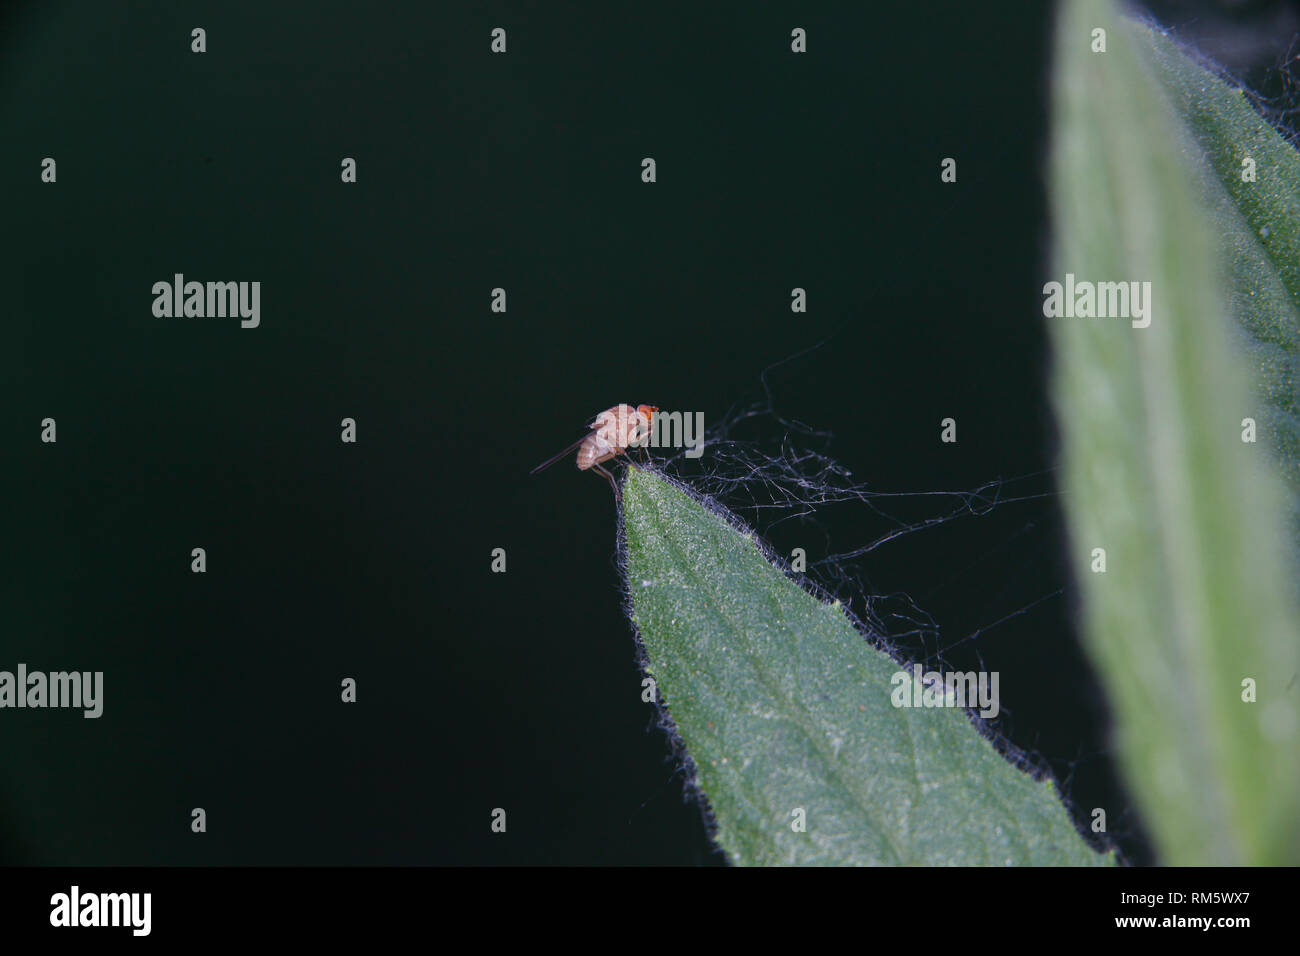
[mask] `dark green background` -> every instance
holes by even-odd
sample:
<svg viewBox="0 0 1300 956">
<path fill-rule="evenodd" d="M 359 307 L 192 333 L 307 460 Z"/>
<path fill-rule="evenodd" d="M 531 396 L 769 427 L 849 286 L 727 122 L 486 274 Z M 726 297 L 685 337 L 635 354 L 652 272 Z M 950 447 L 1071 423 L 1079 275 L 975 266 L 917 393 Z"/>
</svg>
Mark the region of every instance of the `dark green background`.
<svg viewBox="0 0 1300 956">
<path fill-rule="evenodd" d="M 1101 805 L 1130 859 L 1147 858 L 1138 823 L 1114 781 L 1100 696 L 1078 652 L 1057 500 L 1040 295 L 1047 241 L 1043 188 L 1049 4 L 642 5 L 331 3 L 46 3 L 12 7 L 0 20 L 0 166 L 6 225 L 2 418 L 6 546 L 0 668 L 104 670 L 105 716 L 94 722 L 69 711 L 0 711 L 0 861 L 32 863 L 717 863 L 643 702 L 614 562 L 614 511 L 605 483 L 564 466 L 530 479 L 529 468 L 576 437 L 594 412 L 619 400 L 703 412 L 710 423 L 759 395 L 762 369 L 825 339 L 827 345 L 770 373 L 778 411 L 836 435 L 830 451 L 873 489 L 964 489 L 1032 473 L 1035 498 L 900 539 L 867 555 L 856 569 L 873 594 L 906 593 L 940 628 L 915 647 L 926 653 L 1012 615 L 947 658 L 1000 671 L 1005 733 L 1053 767 L 1080 810 Z M 178 272 L 198 281 L 261 280 L 263 321 L 153 318 L 151 285 Z M 867 509 L 848 505 L 771 530 L 778 547 L 849 551 L 883 532 Z M 960 443 L 940 445 L 938 422 L 956 416 Z M 492 27 L 508 29 L 509 54 L 488 53 Z M 789 312 L 793 286 L 809 290 L 808 315 Z M 939 161 L 958 158 L 958 184 L 940 184 Z M 359 703 L 339 703 L 342 677 L 358 679 Z M 358 159 L 359 183 L 339 183 L 343 156 Z M 492 548 L 507 548 L 509 573 L 489 574 Z M 808 30 L 809 53 L 789 52 L 791 27 Z M 358 420 L 359 444 L 339 442 L 342 417 Z M 508 810 L 508 834 L 489 833 L 491 808 Z M 58 419 L 58 444 L 38 441 L 43 417 Z M 43 157 L 58 160 L 57 185 L 38 181 Z M 207 548 L 208 573 L 189 573 L 194 546 Z M 508 290 L 508 314 L 488 311 L 495 286 Z M 192 27 L 207 29 L 208 53 L 190 53 Z M 640 182 L 642 157 L 657 158 L 658 183 Z M 768 419 L 750 437 L 779 442 L 781 427 Z M 194 806 L 208 811 L 208 833 L 189 832 Z M 908 520 L 947 510 L 918 497 Z"/>
</svg>

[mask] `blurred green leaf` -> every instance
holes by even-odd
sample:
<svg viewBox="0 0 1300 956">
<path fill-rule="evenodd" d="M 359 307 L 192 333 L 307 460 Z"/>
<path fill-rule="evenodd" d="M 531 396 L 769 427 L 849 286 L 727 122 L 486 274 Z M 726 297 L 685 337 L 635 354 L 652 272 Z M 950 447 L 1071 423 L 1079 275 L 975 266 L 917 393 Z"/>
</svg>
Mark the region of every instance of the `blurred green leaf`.
<svg viewBox="0 0 1300 956">
<path fill-rule="evenodd" d="M 1002 757 L 959 708 L 896 708 L 891 701 L 891 680 L 901 666 L 866 642 L 839 605 L 820 602 L 776 568 L 752 538 L 653 472 L 630 467 L 623 491 L 627 581 L 634 619 L 660 693 L 697 768 L 697 783 L 712 804 L 719 844 L 737 864 L 1103 864 L 1113 860 L 1090 849 L 1075 830 L 1051 782 L 1035 780 Z M 793 828 L 800 807 L 806 815 L 806 833 Z"/>
<path fill-rule="evenodd" d="M 1149 328 L 1118 318 L 1048 318 L 1056 355 L 1054 395 L 1062 432 L 1063 480 L 1089 649 L 1109 692 L 1121 764 L 1165 864 L 1246 864 L 1300 862 L 1300 695 L 1297 621 L 1287 539 L 1287 497 L 1277 462 L 1294 469 L 1294 392 L 1296 248 L 1296 159 L 1234 92 L 1146 27 L 1123 18 L 1110 0 L 1072 0 L 1062 5 L 1058 27 L 1051 178 L 1055 242 L 1053 279 L 1151 282 L 1153 309 Z M 1261 184 L 1232 185 L 1245 153 L 1256 155 Z M 1247 417 L 1261 424 L 1258 443 L 1241 440 Z M 1242 702 L 1246 678 L 1257 682 L 1257 703 Z M 1096 29 L 1106 30 L 1106 52 L 1091 51 Z M 1094 549 L 1105 549 L 1106 573 L 1094 573 Z"/>
</svg>

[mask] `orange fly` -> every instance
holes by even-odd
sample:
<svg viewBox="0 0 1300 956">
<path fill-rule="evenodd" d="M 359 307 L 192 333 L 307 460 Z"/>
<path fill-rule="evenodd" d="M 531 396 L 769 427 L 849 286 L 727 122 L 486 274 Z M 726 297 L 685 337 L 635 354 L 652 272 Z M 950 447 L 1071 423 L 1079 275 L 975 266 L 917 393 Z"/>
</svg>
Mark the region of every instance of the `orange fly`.
<svg viewBox="0 0 1300 956">
<path fill-rule="evenodd" d="M 577 450 L 577 467 L 581 470 L 594 469 L 608 480 L 614 492 L 616 501 L 621 501 L 621 494 L 613 475 L 600 464 L 627 452 L 628 447 L 641 446 L 651 433 L 655 414 L 659 411 L 658 407 L 646 405 L 632 406 L 621 404 L 601 412 L 590 425 L 589 433 L 532 470 L 531 474 L 536 474 Z"/>
</svg>

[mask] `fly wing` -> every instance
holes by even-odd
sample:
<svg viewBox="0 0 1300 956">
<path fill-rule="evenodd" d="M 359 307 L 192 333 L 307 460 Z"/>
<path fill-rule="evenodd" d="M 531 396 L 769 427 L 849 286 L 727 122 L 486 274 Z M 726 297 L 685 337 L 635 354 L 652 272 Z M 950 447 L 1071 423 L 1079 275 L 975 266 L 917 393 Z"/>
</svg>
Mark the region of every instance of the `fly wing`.
<svg viewBox="0 0 1300 956">
<path fill-rule="evenodd" d="M 569 446 L 554 455 L 530 471 L 530 475 L 544 470 L 577 450 L 582 444 L 588 436 L 584 435 Z"/>
</svg>

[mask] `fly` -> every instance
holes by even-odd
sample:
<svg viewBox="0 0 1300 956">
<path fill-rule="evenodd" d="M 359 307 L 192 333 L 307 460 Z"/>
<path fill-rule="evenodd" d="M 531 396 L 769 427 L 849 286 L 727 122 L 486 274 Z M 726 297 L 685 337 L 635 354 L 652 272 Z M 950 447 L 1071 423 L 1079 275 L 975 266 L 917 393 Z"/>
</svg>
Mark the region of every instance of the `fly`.
<svg viewBox="0 0 1300 956">
<path fill-rule="evenodd" d="M 591 424 L 589 433 L 533 469 L 529 474 L 535 474 L 549 467 L 573 452 L 577 451 L 577 466 L 579 470 L 595 470 L 608 480 L 614 492 L 616 501 L 621 501 L 621 494 L 614 477 L 601 464 L 627 452 L 628 447 L 641 446 L 652 431 L 654 415 L 659 411 L 658 407 L 646 405 L 632 406 L 621 404 L 602 411 Z"/>
</svg>

